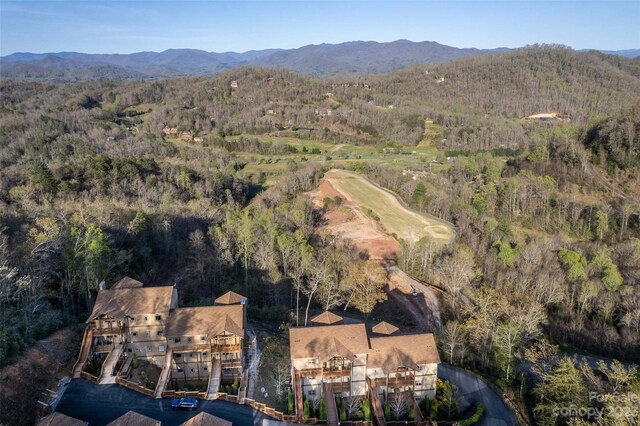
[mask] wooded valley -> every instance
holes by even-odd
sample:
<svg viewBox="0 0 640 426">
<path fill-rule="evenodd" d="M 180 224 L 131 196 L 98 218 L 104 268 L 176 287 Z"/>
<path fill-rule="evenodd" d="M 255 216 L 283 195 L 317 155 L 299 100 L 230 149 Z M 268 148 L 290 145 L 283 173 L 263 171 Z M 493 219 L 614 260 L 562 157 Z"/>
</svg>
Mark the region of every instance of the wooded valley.
<svg viewBox="0 0 640 426">
<path fill-rule="evenodd" d="M 455 224 L 455 242 L 443 248 L 427 240 L 403 241 L 397 264 L 412 275 L 444 287 L 442 329 L 436 331 L 443 361 L 472 368 L 493 379 L 544 425 L 554 404 L 568 403 L 554 396 L 552 379 L 563 374 L 582 388 L 612 393 L 607 381 L 582 368 L 565 366 L 561 354 L 581 351 L 630 363 L 640 363 L 640 69 L 638 61 L 553 46 L 538 46 L 506 53 L 458 59 L 435 65 L 417 65 L 389 74 L 316 80 L 281 69 L 241 67 L 215 76 L 145 81 L 96 81 L 61 84 L 15 81 L 0 81 L 0 367 L 15 361 L 27 346 L 64 326 L 85 320 L 101 280 L 109 285 L 126 274 L 148 284 L 177 284 L 183 306 L 208 305 L 215 296 L 232 289 L 250 297 L 249 314 L 265 319 L 274 329 L 305 323 L 309 309 L 345 309 L 356 315 L 376 314 L 369 300 L 384 300 L 385 271 L 372 268 L 355 250 L 318 231 L 325 210 L 341 208 L 329 199 L 323 209 L 314 208 L 307 196 L 330 168 L 352 169 L 398 194 L 409 207 Z M 524 120 L 528 115 L 558 111 L 569 120 Z M 618 390 L 638 389 L 637 377 L 624 377 Z M 612 363 L 609 380 L 623 367 Z"/>
</svg>

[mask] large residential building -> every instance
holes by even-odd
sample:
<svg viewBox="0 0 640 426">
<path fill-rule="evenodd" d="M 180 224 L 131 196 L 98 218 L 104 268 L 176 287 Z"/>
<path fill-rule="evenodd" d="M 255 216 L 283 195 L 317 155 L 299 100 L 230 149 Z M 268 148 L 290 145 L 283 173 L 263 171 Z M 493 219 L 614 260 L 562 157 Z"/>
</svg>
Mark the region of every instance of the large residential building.
<svg viewBox="0 0 640 426">
<path fill-rule="evenodd" d="M 334 395 L 351 396 L 377 396 L 384 400 L 391 394 L 399 392 L 411 392 L 416 399 L 426 396 L 434 399 L 436 390 L 437 368 L 440 361 L 432 333 L 408 334 L 400 334 L 397 327 L 385 322 L 375 325 L 369 334 L 363 323 L 345 324 L 342 318 L 328 311 L 312 319 L 312 327 L 295 327 L 290 329 L 290 348 L 292 368 L 293 387 L 297 405 L 301 403 L 303 396 L 309 399 L 318 399 L 328 390 Z"/>
<path fill-rule="evenodd" d="M 101 360 L 99 383 L 113 383 L 121 368 L 130 364 L 133 356 L 163 368 L 156 389 L 156 396 L 160 396 L 169 383 L 180 384 L 187 382 L 208 383 L 209 394 L 217 392 L 221 383 L 231 383 L 242 378 L 244 354 L 243 347 L 246 325 L 246 298 L 231 291 L 216 299 L 214 306 L 179 308 L 176 288 L 172 286 L 144 287 L 142 283 L 129 278 L 123 278 L 110 289 L 100 289 L 88 320 L 80 356 L 73 371 L 75 377 L 80 377 L 86 366 L 93 360 Z"/>
</svg>

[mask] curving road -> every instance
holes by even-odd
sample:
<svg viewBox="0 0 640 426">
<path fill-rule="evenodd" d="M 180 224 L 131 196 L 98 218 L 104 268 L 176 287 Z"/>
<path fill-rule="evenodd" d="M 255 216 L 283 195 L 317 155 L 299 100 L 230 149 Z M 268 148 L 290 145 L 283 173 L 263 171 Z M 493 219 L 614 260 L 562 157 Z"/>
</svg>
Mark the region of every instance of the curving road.
<svg viewBox="0 0 640 426">
<path fill-rule="evenodd" d="M 438 377 L 444 380 L 447 380 L 455 384 L 458 389 L 458 404 L 461 410 L 465 409 L 468 405 L 474 402 L 478 402 L 483 404 L 485 410 L 481 420 L 476 424 L 483 426 L 510 426 L 519 424 L 514 415 L 504 402 L 499 394 L 483 379 L 464 370 L 442 363 L 438 367 Z"/>
<path fill-rule="evenodd" d="M 165 425 L 179 425 L 202 411 L 230 421 L 235 425 L 282 425 L 285 423 L 278 422 L 247 406 L 218 400 L 212 401 L 200 401 L 200 407 L 195 411 L 175 411 L 171 409 L 171 398 L 155 399 L 125 388 L 119 385 L 97 385 L 82 379 L 73 379 L 68 385 L 60 402 L 57 407 L 56 411 L 87 422 L 92 426 L 101 426 L 107 424 L 131 410 L 160 421 Z"/>
</svg>

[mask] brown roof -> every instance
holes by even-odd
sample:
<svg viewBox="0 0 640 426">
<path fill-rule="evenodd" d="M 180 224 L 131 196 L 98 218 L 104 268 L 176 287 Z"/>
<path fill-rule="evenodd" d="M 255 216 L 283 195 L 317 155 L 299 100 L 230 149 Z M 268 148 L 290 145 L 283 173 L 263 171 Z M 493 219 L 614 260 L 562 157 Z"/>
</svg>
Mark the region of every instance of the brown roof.
<svg viewBox="0 0 640 426">
<path fill-rule="evenodd" d="M 232 291 L 230 291 L 215 299 L 214 304 L 219 305 L 227 305 L 240 304 L 243 300 L 246 301 L 246 297 Z"/>
<path fill-rule="evenodd" d="M 377 334 L 390 335 L 398 331 L 398 327 L 395 326 L 385 321 L 383 321 L 372 327 L 372 331 Z"/>
<path fill-rule="evenodd" d="M 431 333 L 416 334 L 395 336 L 373 337 L 370 340 L 371 347 L 368 360 L 367 365 L 371 367 L 379 367 L 388 372 L 393 372 L 399 367 L 407 367 L 415 369 L 418 364 L 440 363 L 440 359 L 437 350 L 434 338 Z"/>
<path fill-rule="evenodd" d="M 290 337 L 290 346 L 291 356 L 293 359 L 302 358 L 317 358 L 322 362 L 337 356 L 346 358 L 350 358 L 357 354 L 367 353 L 369 348 L 364 324 L 343 324 L 336 325 L 309 327 L 297 327 L 289 329 Z"/>
<path fill-rule="evenodd" d="M 39 426 L 87 426 L 88 423 L 68 416 L 57 412 L 55 412 L 42 419 L 36 424 Z"/>
<path fill-rule="evenodd" d="M 132 411 L 128 411 L 128 412 L 107 425 L 108 426 L 160 426 L 161 422 L 156 420 Z"/>
<path fill-rule="evenodd" d="M 221 305 L 219 306 L 212 306 L 185 308 L 179 308 L 174 310 L 169 318 L 165 328 L 165 336 L 170 337 L 192 336 L 205 335 L 211 337 L 227 332 L 239 336 L 243 336 L 244 332 L 244 305 Z"/>
<path fill-rule="evenodd" d="M 180 426 L 232 426 L 232 422 L 228 421 L 212 415 L 205 412 L 202 412 L 197 415 L 186 421 Z"/>
<path fill-rule="evenodd" d="M 121 319 L 127 316 L 142 314 L 163 314 L 167 315 L 171 307 L 172 296 L 174 289 L 171 285 L 161 287 L 123 288 L 104 290 L 99 290 L 92 313 L 87 322 L 89 322 L 102 315 L 106 315 L 116 318 Z"/>
<path fill-rule="evenodd" d="M 326 324 L 328 325 L 337 323 L 342 321 L 343 319 L 344 318 L 328 311 L 326 311 L 322 313 L 311 319 L 311 322 L 318 324 Z"/>
<path fill-rule="evenodd" d="M 143 283 L 129 277 L 125 277 L 115 283 L 111 288 L 112 289 L 133 288 L 138 288 L 143 287 Z"/>
</svg>

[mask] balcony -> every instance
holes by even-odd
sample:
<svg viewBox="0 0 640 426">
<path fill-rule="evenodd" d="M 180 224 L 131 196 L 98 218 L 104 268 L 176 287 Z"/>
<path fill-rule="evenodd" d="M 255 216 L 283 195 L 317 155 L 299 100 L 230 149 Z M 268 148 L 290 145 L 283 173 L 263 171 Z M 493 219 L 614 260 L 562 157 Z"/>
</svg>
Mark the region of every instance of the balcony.
<svg viewBox="0 0 640 426">
<path fill-rule="evenodd" d="M 400 373 L 395 377 L 390 376 L 388 379 L 384 378 L 378 378 L 374 380 L 374 386 L 376 387 L 380 386 L 381 387 L 387 386 L 390 388 L 398 388 L 406 386 L 413 386 L 415 382 L 414 373 L 408 373 L 405 375 L 404 373 Z"/>
<path fill-rule="evenodd" d="M 242 349 L 241 344 L 214 344 L 212 347 L 212 351 L 215 352 L 221 353 L 228 352 L 240 352 Z"/>
<path fill-rule="evenodd" d="M 105 327 L 99 327 L 92 323 L 91 328 L 93 335 L 120 335 L 124 334 L 124 326 L 117 326 L 117 325 Z"/>
<path fill-rule="evenodd" d="M 352 371 L 348 368 L 337 369 L 319 368 L 313 369 L 307 369 L 299 371 L 300 375 L 303 377 L 316 377 L 331 378 L 350 377 Z"/>
<path fill-rule="evenodd" d="M 95 344 L 93 347 L 93 352 L 96 353 L 109 353 L 116 346 L 112 343 L 104 343 L 100 344 Z"/>
</svg>

